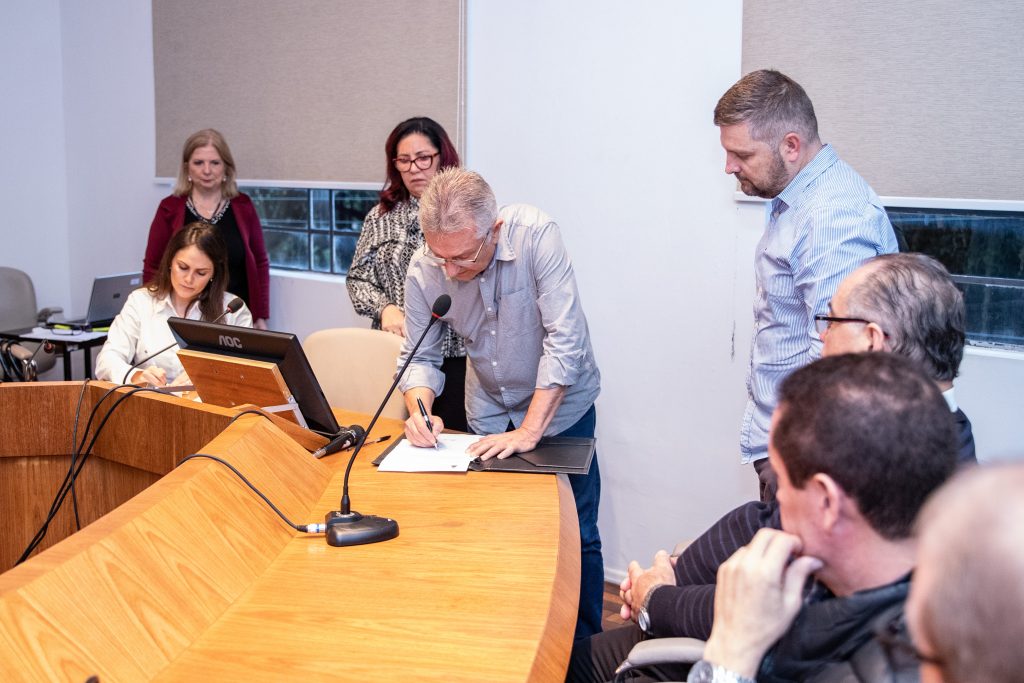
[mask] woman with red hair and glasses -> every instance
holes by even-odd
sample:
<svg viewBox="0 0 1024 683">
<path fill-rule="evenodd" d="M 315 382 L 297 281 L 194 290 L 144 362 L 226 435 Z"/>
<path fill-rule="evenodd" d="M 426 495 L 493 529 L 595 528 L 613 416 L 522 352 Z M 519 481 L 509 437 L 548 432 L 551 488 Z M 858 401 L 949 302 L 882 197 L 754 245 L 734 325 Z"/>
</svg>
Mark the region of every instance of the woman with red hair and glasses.
<svg viewBox="0 0 1024 683">
<path fill-rule="evenodd" d="M 347 288 L 355 310 L 360 315 L 371 318 L 373 328 L 404 336 L 405 278 L 412 256 L 424 244 L 418 216 L 419 198 L 438 169 L 460 166 L 459 156 L 445 131 L 436 121 L 426 117 L 415 117 L 399 123 L 388 137 L 385 144 L 387 181 L 380 193 L 380 201 L 366 216 L 347 278 Z M 442 370 L 446 377 L 444 391 L 435 401 L 433 409 L 449 428 L 466 432 L 468 428 L 464 408 L 466 353 L 462 339 L 447 326 L 443 347 L 444 359 Z"/>
</svg>

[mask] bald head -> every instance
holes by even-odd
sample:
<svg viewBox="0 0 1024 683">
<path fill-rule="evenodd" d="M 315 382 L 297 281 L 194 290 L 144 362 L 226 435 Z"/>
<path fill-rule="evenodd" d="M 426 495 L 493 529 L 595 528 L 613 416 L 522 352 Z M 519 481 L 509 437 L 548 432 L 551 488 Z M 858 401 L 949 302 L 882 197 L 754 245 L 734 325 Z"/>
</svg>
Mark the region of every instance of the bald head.
<svg viewBox="0 0 1024 683">
<path fill-rule="evenodd" d="M 943 678 L 934 680 L 1003 682 L 1018 681 L 1024 668 L 1024 620 L 1020 619 L 1024 611 L 1024 462 L 976 467 L 956 477 L 927 503 L 918 522 L 920 538 L 917 569 L 907 607 L 908 621 L 920 651 L 940 659 Z M 927 672 L 922 668 L 922 680 Z"/>
</svg>

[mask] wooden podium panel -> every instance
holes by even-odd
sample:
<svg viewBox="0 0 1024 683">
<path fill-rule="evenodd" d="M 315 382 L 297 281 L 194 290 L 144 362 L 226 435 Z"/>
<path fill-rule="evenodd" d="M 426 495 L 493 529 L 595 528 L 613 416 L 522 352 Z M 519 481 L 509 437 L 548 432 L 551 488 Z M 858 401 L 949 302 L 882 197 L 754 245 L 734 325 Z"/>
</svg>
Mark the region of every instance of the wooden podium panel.
<svg viewBox="0 0 1024 683">
<path fill-rule="evenodd" d="M 567 480 L 552 476 L 475 473 L 457 475 L 379 473 L 370 463 L 388 443 L 367 447 L 352 471 L 351 491 L 354 510 L 397 518 L 401 536 L 384 544 L 331 548 L 321 535 L 300 534 L 289 528 L 223 466 L 210 460 L 189 461 L 76 534 L 0 576 L 0 680 L 82 680 L 96 674 L 101 681 L 182 680 L 253 681 L 309 680 L 562 681 L 571 646 L 579 589 L 579 543 L 575 508 Z M 347 451 L 317 461 L 264 418 L 246 415 L 200 448 L 231 461 L 297 523 L 317 522 L 338 505 Z M 152 410 L 212 410 L 175 399 L 156 398 Z M 399 420 L 381 420 L 374 432 L 400 434 Z M 338 412 L 341 423 L 366 422 L 366 417 Z M 41 450 L 55 452 L 60 439 L 47 434 L 51 447 Z M 116 461 L 138 459 L 138 454 L 120 454 Z"/>
<path fill-rule="evenodd" d="M 4 520 L 5 530 L 0 536 L 0 572 L 11 568 L 47 515 L 51 501 L 70 465 L 71 439 L 81 382 L 0 383 L 0 519 Z M 174 397 L 145 392 L 128 398 L 116 409 L 102 431 L 76 485 L 81 523 L 87 525 L 131 498 L 173 469 L 181 455 L 193 452 L 211 440 L 227 425 L 235 411 L 190 403 Z M 41 550 L 74 533 L 75 524 L 70 498 L 51 524 Z M 91 381 L 82 397 L 79 430 L 81 440 L 90 411 L 114 384 Z M 120 390 L 102 403 L 101 414 L 106 412 L 126 390 Z"/>
</svg>

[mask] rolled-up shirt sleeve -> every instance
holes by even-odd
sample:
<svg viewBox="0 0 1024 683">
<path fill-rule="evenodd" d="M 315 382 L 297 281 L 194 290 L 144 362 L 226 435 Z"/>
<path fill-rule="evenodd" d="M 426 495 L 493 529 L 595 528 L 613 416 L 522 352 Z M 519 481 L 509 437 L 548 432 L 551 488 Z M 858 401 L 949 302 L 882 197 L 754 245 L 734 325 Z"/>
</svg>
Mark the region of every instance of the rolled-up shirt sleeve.
<svg viewBox="0 0 1024 683">
<path fill-rule="evenodd" d="M 442 325 L 435 323 L 427 333 L 399 384 L 399 391 L 405 392 L 414 387 L 427 387 L 437 396 L 443 391 L 445 380 L 441 367 L 443 361 L 442 344 L 446 328 Z M 397 369 L 401 368 L 408 358 L 416 342 L 431 319 L 432 303 L 427 301 L 422 284 L 417 277 L 415 268 L 410 268 L 406 283 L 405 297 L 406 313 L 405 320 L 406 334 L 401 353 L 397 362 Z"/>
<path fill-rule="evenodd" d="M 536 388 L 544 389 L 559 386 L 571 386 L 576 383 L 587 360 L 587 350 L 585 343 L 588 338 L 587 322 L 581 305 L 572 265 L 556 224 L 548 223 L 536 232 L 533 265 L 537 289 L 537 303 L 545 333 L 542 353 L 537 369 Z"/>
</svg>

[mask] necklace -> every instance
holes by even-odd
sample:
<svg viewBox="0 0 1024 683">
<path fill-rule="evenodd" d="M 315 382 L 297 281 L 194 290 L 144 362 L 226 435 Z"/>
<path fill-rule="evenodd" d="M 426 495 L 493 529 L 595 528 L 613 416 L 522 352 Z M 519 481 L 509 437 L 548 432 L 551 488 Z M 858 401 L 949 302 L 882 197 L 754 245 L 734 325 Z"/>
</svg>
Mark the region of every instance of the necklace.
<svg viewBox="0 0 1024 683">
<path fill-rule="evenodd" d="M 218 223 L 230 205 L 230 199 L 225 198 L 221 198 L 208 216 L 199 210 L 192 195 L 190 193 L 187 203 L 187 208 L 204 221 L 212 225 Z"/>
</svg>

